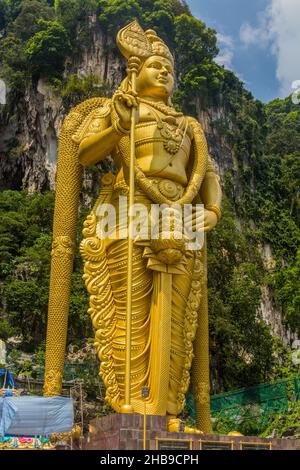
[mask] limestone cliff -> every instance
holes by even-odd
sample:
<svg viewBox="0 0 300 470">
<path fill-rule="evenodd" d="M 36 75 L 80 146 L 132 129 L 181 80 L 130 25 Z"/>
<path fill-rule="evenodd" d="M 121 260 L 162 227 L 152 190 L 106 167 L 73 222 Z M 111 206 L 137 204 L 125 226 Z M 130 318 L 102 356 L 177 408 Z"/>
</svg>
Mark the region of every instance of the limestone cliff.
<svg viewBox="0 0 300 470">
<path fill-rule="evenodd" d="M 63 102 L 60 92 L 44 78 L 27 85 L 25 94 L 21 100 L 13 104 L 9 112 L 1 115 L 0 156 L 0 190 L 7 189 L 26 189 L 30 192 L 49 190 L 55 190 L 55 179 L 59 133 L 64 119 L 68 111 Z M 77 74 L 81 79 L 92 74 L 109 83 L 110 90 L 114 90 L 124 74 L 125 65 L 120 58 L 114 47 L 114 41 L 105 37 L 97 25 L 94 16 L 89 19 L 89 32 L 90 38 L 88 47 L 84 45 L 79 58 L 66 61 L 64 75 L 65 79 L 71 74 Z M 235 195 L 237 199 L 242 190 L 236 157 L 231 145 L 226 137 L 218 132 L 215 122 L 227 119 L 225 108 L 219 107 L 213 107 L 205 110 L 198 109 L 198 118 L 202 124 L 206 133 L 210 152 L 215 161 L 221 176 L 229 171 L 234 175 Z M 261 300 L 260 313 L 263 318 L 271 327 L 273 334 L 279 336 L 285 344 L 290 344 L 294 338 L 290 331 L 285 328 L 281 311 L 277 308 L 270 288 L 266 286 L 261 286 Z M 83 189 L 84 202 L 88 204 L 98 188 L 99 174 L 92 171 L 86 170 L 84 174 Z M 270 246 L 265 245 L 260 247 L 261 256 L 265 264 L 272 263 L 272 252 Z M 102 168 L 106 170 L 111 168 L 111 161 L 102 163 Z M 227 121 L 228 127 L 233 124 Z"/>
</svg>

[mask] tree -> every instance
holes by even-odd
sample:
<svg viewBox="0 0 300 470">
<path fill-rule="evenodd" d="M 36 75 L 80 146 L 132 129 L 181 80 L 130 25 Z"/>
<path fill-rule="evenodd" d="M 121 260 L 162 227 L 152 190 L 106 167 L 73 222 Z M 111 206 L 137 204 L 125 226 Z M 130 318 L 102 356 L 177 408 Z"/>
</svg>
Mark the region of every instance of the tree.
<svg viewBox="0 0 300 470">
<path fill-rule="evenodd" d="M 190 9 L 185 1 L 177 0 L 165 0 L 164 2 L 160 1 L 146 0 L 137 0 L 140 5 L 140 6 L 145 14 L 154 10 L 158 8 L 155 4 L 159 3 L 160 5 L 164 5 L 169 9 L 171 9 L 174 15 L 174 16 L 178 16 L 184 13 L 190 15 L 191 15 Z"/>
<path fill-rule="evenodd" d="M 299 248 L 294 262 L 288 267 L 278 272 L 276 276 L 277 292 L 277 296 L 284 309 L 287 322 L 292 326 L 293 330 L 300 334 L 300 281 L 299 283 L 300 275 L 300 250 Z"/>
<path fill-rule="evenodd" d="M 272 368 L 272 338 L 268 326 L 257 316 L 257 310 L 260 300 L 260 288 L 262 281 L 262 268 L 258 253 L 255 248 L 255 241 L 238 229 L 230 202 L 225 197 L 224 206 L 224 215 L 219 225 L 209 236 L 208 259 L 208 273 L 211 365 L 211 375 L 215 393 L 254 384 L 267 380 Z"/>
<path fill-rule="evenodd" d="M 8 36 L 3 39 L 0 43 L 0 59 L 3 65 L 12 69 L 26 70 L 26 57 L 23 44 L 21 40 L 14 35 L 11 32 Z"/>
<path fill-rule="evenodd" d="M 45 328 L 48 305 L 48 300 L 52 236 L 51 232 L 53 220 L 54 200 L 54 193 L 50 192 L 30 195 L 25 192 L 11 191 L 2 191 L 0 197 L 0 337 L 6 338 L 11 334 L 22 334 L 23 338 L 22 348 L 31 351 L 37 349 L 45 337 Z M 87 314 L 88 298 L 82 279 L 82 263 L 78 247 L 74 263 L 74 269 L 70 308 L 69 341 L 75 341 L 84 334 L 87 338 L 92 335 L 91 323 Z M 83 220 L 87 214 L 82 210 L 78 227 L 78 240 L 81 232 Z"/>
<path fill-rule="evenodd" d="M 55 9 L 57 20 L 59 20 L 69 33 L 69 34 L 73 42 L 76 40 L 77 33 L 77 29 L 83 25 L 88 15 L 95 13 L 99 10 L 98 0 L 57 0 L 55 3 Z"/>
<path fill-rule="evenodd" d="M 186 1 L 182 0 L 171 0 L 171 2 L 174 13 L 175 16 L 179 16 L 182 14 L 186 14 L 191 16 L 191 12 L 189 7 Z"/>
<path fill-rule="evenodd" d="M 63 100 L 64 107 L 68 109 L 80 103 L 85 99 L 87 99 L 99 96 L 101 97 L 109 95 L 110 91 L 110 87 L 108 83 L 104 83 L 99 77 L 91 74 L 83 78 L 80 78 L 76 75 L 69 75 L 65 86 L 61 93 Z"/>
<path fill-rule="evenodd" d="M 168 44 L 171 49 L 174 49 L 175 43 L 174 45 L 175 34 L 174 19 L 175 21 L 173 1 L 169 0 L 156 0 L 145 10 L 143 9 L 142 21 L 142 25 L 147 29 L 154 29 L 161 38 Z"/>
<path fill-rule="evenodd" d="M 25 42 L 31 37 L 35 34 L 42 29 L 42 25 L 39 20 L 54 20 L 54 13 L 53 9 L 45 3 L 38 0 L 23 0 L 21 4 L 21 10 L 12 25 L 12 29 L 18 38 Z"/>
<path fill-rule="evenodd" d="M 63 70 L 64 61 L 67 55 L 71 50 L 71 46 L 68 34 L 65 28 L 59 23 L 55 21 L 45 21 L 41 20 L 40 23 L 41 30 L 32 37 L 30 39 L 27 44 L 26 53 L 31 67 L 34 72 L 39 75 L 50 76 L 59 76 Z"/>
<path fill-rule="evenodd" d="M 182 103 L 186 112 L 199 115 L 199 110 L 216 101 L 224 79 L 224 71 L 220 66 L 213 62 L 213 58 L 218 54 L 216 32 L 208 27 L 201 21 L 193 17 L 186 14 L 182 14 L 175 18 L 175 52 L 177 67 L 177 71 L 179 78 L 179 87 L 175 99 L 176 103 Z M 190 105 L 195 106 L 196 110 L 192 111 Z"/>
<path fill-rule="evenodd" d="M 10 22 L 12 22 L 18 15 L 21 9 L 21 6 L 22 0 L 0 0 L 0 30 L 3 29 L 1 28 L 6 29 Z"/>
<path fill-rule="evenodd" d="M 276 100 L 273 102 L 266 106 L 267 118 L 268 136 L 267 137 L 265 147 L 266 153 L 271 154 L 276 154 L 280 155 L 291 154 L 294 152 L 300 152 L 300 113 L 296 105 L 293 105 L 290 98 L 285 99 L 287 100 Z"/>
<path fill-rule="evenodd" d="M 104 30 L 106 32 L 114 37 L 119 29 L 129 23 L 135 19 L 140 20 L 143 12 L 139 4 L 138 0 L 99 0 L 100 13 L 99 17 L 99 21 L 100 25 Z"/>
<path fill-rule="evenodd" d="M 196 105 L 196 111 L 199 116 L 199 112 L 209 104 L 213 104 L 218 102 L 218 96 L 221 89 L 224 76 L 224 71 L 220 66 L 212 62 L 203 61 L 201 64 L 192 66 L 189 68 L 183 76 L 177 91 L 177 96 L 175 96 L 175 101 L 184 103 L 187 109 L 190 102 Z"/>
<path fill-rule="evenodd" d="M 300 152 L 295 152 L 289 155 L 285 155 L 281 160 L 281 174 L 280 183 L 281 187 L 285 189 L 286 200 L 289 206 L 290 212 L 290 216 L 295 216 L 297 222 L 300 223 L 300 161 Z"/>
<path fill-rule="evenodd" d="M 7 23 L 6 14 L 6 2 L 5 2 L 2 0 L 0 0 L 0 31 L 4 29 Z"/>
<path fill-rule="evenodd" d="M 192 66 L 196 66 L 204 62 L 211 62 L 218 53 L 216 33 L 213 29 L 209 28 L 201 21 L 193 17 L 186 14 L 183 14 L 175 18 L 175 31 L 176 53 L 177 65 L 181 77 Z"/>
<path fill-rule="evenodd" d="M 11 33 L 9 33 L 4 39 L 0 41 L 0 61 L 2 64 L 1 76 L 5 81 L 9 90 L 9 102 L 12 103 L 16 102 L 23 94 L 25 89 L 26 81 L 28 77 L 28 66 L 24 46 L 21 40 Z"/>
<path fill-rule="evenodd" d="M 43 284 L 33 280 L 12 280 L 5 288 L 4 293 L 7 303 L 7 310 L 11 325 L 23 336 L 24 340 L 23 347 L 26 346 L 32 348 L 35 344 L 39 344 L 45 334 L 45 329 L 47 309 L 48 292 L 47 285 Z"/>
</svg>

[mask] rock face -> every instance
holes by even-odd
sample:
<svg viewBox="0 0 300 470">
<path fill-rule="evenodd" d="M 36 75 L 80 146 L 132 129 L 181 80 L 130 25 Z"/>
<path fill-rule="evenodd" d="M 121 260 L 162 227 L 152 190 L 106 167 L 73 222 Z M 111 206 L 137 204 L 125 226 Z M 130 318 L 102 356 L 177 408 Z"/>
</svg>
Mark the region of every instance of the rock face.
<svg viewBox="0 0 300 470">
<path fill-rule="evenodd" d="M 61 127 L 68 111 L 64 108 L 60 93 L 44 79 L 40 79 L 38 83 L 28 86 L 23 101 L 14 104 L 14 108 L 8 116 L 0 116 L 0 190 L 9 189 L 26 189 L 31 192 L 55 189 L 55 178 L 57 158 L 58 140 Z M 125 65 L 116 53 L 114 43 L 111 38 L 106 39 L 100 30 L 96 26 L 95 16 L 89 19 L 90 46 L 83 48 L 80 60 L 66 61 L 64 74 L 66 79 L 70 74 L 75 74 L 82 78 L 93 75 L 108 83 L 112 91 L 119 84 L 124 74 Z M 91 177 L 86 171 L 84 184 L 89 191 Z"/>
<path fill-rule="evenodd" d="M 84 48 L 82 55 L 81 60 L 77 62 L 67 62 L 66 65 L 65 73 L 76 73 L 80 77 L 84 77 L 87 75 L 92 74 L 98 77 L 104 81 L 107 81 L 111 84 L 112 88 L 119 83 L 123 77 L 126 66 L 118 54 L 116 48 L 115 39 L 104 35 L 97 25 L 95 15 L 89 18 L 90 38 L 90 46 Z"/>
<path fill-rule="evenodd" d="M 63 105 L 61 94 L 44 79 L 40 79 L 37 84 L 28 85 L 23 101 L 15 104 L 9 116 L 0 116 L 1 133 L 0 138 L 0 190 L 9 189 L 26 189 L 31 192 L 55 189 L 55 182 L 58 142 L 61 127 L 67 112 Z M 90 35 L 90 46 L 83 48 L 80 60 L 67 61 L 65 65 L 65 78 L 70 74 L 77 74 L 81 79 L 92 74 L 109 83 L 111 90 L 115 89 L 124 75 L 125 65 L 116 53 L 114 41 L 106 38 L 96 25 L 95 17 L 91 17 L 89 21 Z M 226 122 L 226 114 L 224 108 L 215 109 L 198 110 L 198 118 L 204 128 L 207 138 L 210 152 L 214 159 L 221 176 L 228 170 L 234 173 L 238 182 L 238 171 L 233 151 L 223 135 L 218 132 L 216 122 L 221 121 Z M 282 313 L 276 309 L 272 293 L 263 285 L 260 312 L 262 316 L 271 327 L 272 332 L 277 335 L 288 345 L 294 339 L 290 332 L 285 329 L 282 318 Z M 84 174 L 82 203 L 89 204 L 99 185 L 99 175 L 85 169 Z M 101 168 L 106 171 L 112 168 L 112 162 L 108 161 L 101 163 Z M 270 247 L 265 247 L 262 251 L 262 258 L 270 258 Z M 234 191 L 238 194 L 241 189 L 236 187 Z"/>
<path fill-rule="evenodd" d="M 270 326 L 272 334 L 280 338 L 285 345 L 290 347 L 297 336 L 291 332 L 291 330 L 284 325 L 283 316 L 282 311 L 277 307 L 275 302 L 273 293 L 268 286 L 261 286 L 261 303 L 259 308 L 259 312 L 264 321 Z"/>
<path fill-rule="evenodd" d="M 221 120 L 228 121 L 228 126 L 232 125 L 226 117 L 226 111 L 222 108 L 210 108 L 204 111 L 199 109 L 198 113 L 198 119 L 204 129 L 210 153 L 212 155 L 221 176 L 228 170 L 233 170 L 235 167 L 235 161 L 233 152 L 225 137 L 218 133 L 215 123 Z"/>
<path fill-rule="evenodd" d="M 13 121 L 11 117 L 1 136 L 0 143 L 1 169 L 0 189 L 20 189 L 24 188 L 31 192 L 49 189 L 54 189 L 57 155 L 57 144 L 59 132 L 64 118 L 60 97 L 41 79 L 36 87 L 30 86 L 26 91 L 23 102 L 15 105 Z"/>
<path fill-rule="evenodd" d="M 0 363 L 1 365 L 5 365 L 6 363 L 6 346 L 4 341 L 0 340 Z"/>
<path fill-rule="evenodd" d="M 290 331 L 291 330 L 284 325 L 284 320 L 282 311 L 276 306 L 274 295 L 270 287 L 265 285 L 266 286 L 261 286 L 261 301 L 259 309 L 259 312 L 261 316 L 270 327 L 273 335 L 279 337 L 286 346 L 291 346 L 294 340 L 298 337 Z M 259 246 L 259 249 L 265 269 L 271 272 L 275 267 L 276 263 L 272 254 L 272 250 L 270 244 L 266 244 Z"/>
</svg>

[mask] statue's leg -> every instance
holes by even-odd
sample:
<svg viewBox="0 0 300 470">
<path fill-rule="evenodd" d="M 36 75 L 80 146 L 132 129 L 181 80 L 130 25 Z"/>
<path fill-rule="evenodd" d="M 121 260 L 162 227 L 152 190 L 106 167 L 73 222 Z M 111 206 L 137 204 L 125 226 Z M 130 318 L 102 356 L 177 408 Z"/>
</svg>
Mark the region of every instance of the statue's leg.
<svg viewBox="0 0 300 470">
<path fill-rule="evenodd" d="M 188 357 L 190 353 L 187 349 L 187 344 L 186 337 L 193 332 L 187 331 L 190 323 L 186 321 L 186 309 L 191 287 L 194 262 L 194 257 L 190 257 L 187 266 L 188 275 L 173 275 L 172 292 L 172 306 L 171 329 L 171 343 L 170 366 L 170 374 L 167 411 L 169 415 L 176 416 L 182 411 L 183 401 L 184 396 L 182 390 L 183 373 L 187 363 L 190 362 Z M 188 388 L 188 382 L 185 387 Z"/>
<path fill-rule="evenodd" d="M 137 400 L 141 400 L 141 389 L 143 385 L 147 385 L 148 379 L 149 345 L 149 336 L 150 320 L 149 316 L 152 292 L 152 271 L 146 269 L 146 261 L 142 258 L 143 248 L 134 247 L 133 264 L 133 274 L 134 272 L 132 295 L 132 314 L 131 353 L 131 398 L 133 403 Z M 115 242 L 107 248 L 107 254 L 108 266 L 110 274 L 110 281 L 113 294 L 116 311 L 116 326 L 113 338 L 113 358 L 116 378 L 119 386 L 121 400 L 124 399 L 125 387 L 126 312 L 128 251 L 128 244 L 126 240 L 121 240 Z"/>
<path fill-rule="evenodd" d="M 167 410 L 170 363 L 171 335 L 171 321 L 172 299 L 172 274 L 163 272 L 153 272 L 153 291 L 150 314 L 151 321 L 150 328 L 150 339 L 151 343 L 149 361 L 149 381 L 150 395 L 147 401 L 147 414 L 166 416 Z"/>
</svg>

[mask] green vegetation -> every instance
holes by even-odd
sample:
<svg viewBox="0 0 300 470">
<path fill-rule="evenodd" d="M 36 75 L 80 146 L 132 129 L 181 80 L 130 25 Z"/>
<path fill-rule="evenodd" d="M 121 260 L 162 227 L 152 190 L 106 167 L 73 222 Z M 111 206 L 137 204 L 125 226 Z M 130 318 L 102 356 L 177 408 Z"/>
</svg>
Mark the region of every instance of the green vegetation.
<svg viewBox="0 0 300 470">
<path fill-rule="evenodd" d="M 263 430 L 262 435 L 264 437 L 270 436 L 275 429 L 276 431 L 276 437 L 278 438 L 291 436 L 299 438 L 300 432 L 299 420 L 300 408 L 300 401 L 298 398 L 298 401 L 289 403 L 288 411 L 285 413 L 279 413 L 275 414 L 273 418 L 269 423 L 267 427 Z"/>
<path fill-rule="evenodd" d="M 63 26 L 58 22 L 39 20 L 38 23 L 41 29 L 41 30 L 31 37 L 28 42 L 25 50 L 28 60 L 29 65 L 33 72 L 46 77 L 56 76 L 60 76 L 64 68 L 64 60 L 66 56 L 71 50 L 71 46 L 67 32 Z"/>
<path fill-rule="evenodd" d="M 208 246 L 210 331 L 211 344 L 210 345 L 212 366 L 211 370 L 213 383 L 217 384 L 215 389 L 215 393 L 267 381 L 272 370 L 274 360 L 272 356 L 273 346 L 272 338 L 266 323 L 258 318 L 257 311 L 261 297 L 260 286 L 263 280 L 263 268 L 252 237 L 237 229 L 232 209 L 225 198 L 223 217 L 218 229 L 211 233 Z"/>
<path fill-rule="evenodd" d="M 40 194 L 28 195 L 24 192 L 10 191 L 0 192 L 0 289 L 1 293 L 0 310 L 0 337 L 4 339 L 14 335 L 22 335 L 23 339 L 22 346 L 23 350 L 32 351 L 39 348 L 45 337 L 45 331 L 48 297 L 50 267 L 51 237 L 54 203 L 54 194 L 50 192 Z M 79 253 L 77 253 L 73 277 L 73 291 L 71 296 L 69 337 L 71 342 L 76 342 L 77 338 L 90 337 L 92 332 L 89 320 L 86 313 L 86 308 L 88 301 L 86 292 L 81 278 L 82 274 L 82 267 Z"/>
<path fill-rule="evenodd" d="M 78 104 L 84 100 L 95 97 L 99 97 L 108 96 L 111 92 L 109 84 L 104 83 L 100 78 L 92 74 L 81 79 L 76 75 L 69 75 L 66 83 L 64 87 L 61 91 L 61 95 L 63 99 L 63 104 L 67 109 Z"/>
</svg>

